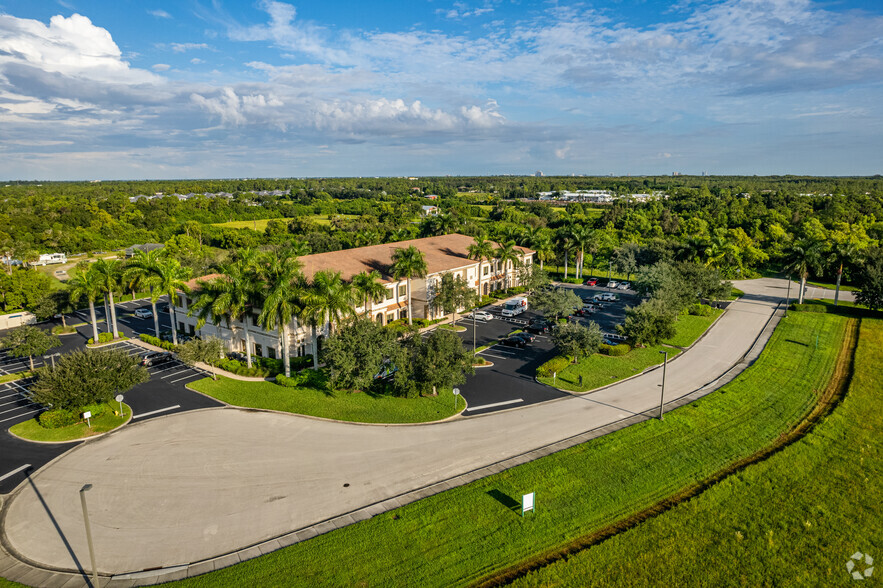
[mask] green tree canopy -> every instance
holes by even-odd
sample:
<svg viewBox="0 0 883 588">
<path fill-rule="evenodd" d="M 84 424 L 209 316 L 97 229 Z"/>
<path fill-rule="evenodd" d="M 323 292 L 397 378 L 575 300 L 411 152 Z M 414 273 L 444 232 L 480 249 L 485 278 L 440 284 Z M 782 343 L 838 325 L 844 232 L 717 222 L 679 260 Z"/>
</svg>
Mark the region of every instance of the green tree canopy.
<svg viewBox="0 0 883 588">
<path fill-rule="evenodd" d="M 323 353 L 323 358 L 330 370 L 332 386 L 337 389 L 366 390 L 374 384 L 376 375 L 381 372 L 385 365 L 394 363 L 399 354 L 399 343 L 393 330 L 385 328 L 366 317 L 360 317 L 340 325 L 327 341 Z"/>
<path fill-rule="evenodd" d="M 663 301 L 658 299 L 652 299 L 634 307 L 626 308 L 626 318 L 624 324 L 619 327 L 620 332 L 625 336 L 633 346 L 656 345 L 662 340 L 674 336 L 677 317 L 676 312 L 667 304 Z"/>
<path fill-rule="evenodd" d="M 551 338 L 560 354 L 572 357 L 576 364 L 580 358 L 596 353 L 600 347 L 602 340 L 601 330 L 597 323 L 592 321 L 586 326 L 579 323 L 568 323 L 557 325 L 552 329 Z"/>
<path fill-rule="evenodd" d="M 43 354 L 52 348 L 60 346 L 61 342 L 58 337 L 32 325 L 23 325 L 9 331 L 0 341 L 0 348 L 7 347 L 7 353 L 13 357 L 28 357 L 30 362 L 30 369 L 34 370 L 33 356 Z"/>
</svg>

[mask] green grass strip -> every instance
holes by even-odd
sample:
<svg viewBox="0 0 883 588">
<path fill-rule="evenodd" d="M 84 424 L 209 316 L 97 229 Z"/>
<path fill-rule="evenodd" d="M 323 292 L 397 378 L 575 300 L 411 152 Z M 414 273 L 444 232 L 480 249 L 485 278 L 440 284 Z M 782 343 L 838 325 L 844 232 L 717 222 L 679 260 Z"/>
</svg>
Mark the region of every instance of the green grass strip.
<svg viewBox="0 0 883 588">
<path fill-rule="evenodd" d="M 271 382 L 246 382 L 222 377 L 215 381 L 209 378 L 188 384 L 193 389 L 235 406 L 267 409 L 345 421 L 369 423 L 416 423 L 440 420 L 454 415 L 454 398 L 451 390 L 440 390 L 437 397 L 423 397 L 411 399 L 380 395 L 365 392 L 351 393 L 344 391 L 324 391 L 311 388 L 287 388 Z M 464 405 L 460 402 L 461 411 Z"/>
<path fill-rule="evenodd" d="M 648 368 L 663 363 L 662 350 L 668 351 L 669 361 L 682 351 L 676 348 L 658 345 L 650 347 L 633 349 L 625 355 L 617 357 L 608 356 L 599 353 L 582 359 L 577 364 L 571 364 L 555 378 L 549 377 L 538 377 L 539 382 L 565 390 L 581 392 L 595 389 L 638 374 Z M 582 384 L 579 383 L 582 375 Z"/>
<path fill-rule="evenodd" d="M 883 361 L 883 320 L 863 319 L 856 353 L 854 374 L 847 396 L 839 407 L 805 437 L 765 461 L 727 479 L 692 500 L 584 552 L 515 581 L 515 586 L 629 586 L 652 585 L 685 586 L 838 586 L 859 585 L 846 570 L 846 563 L 857 550 L 878 559 L 883 549 L 883 519 L 880 508 L 883 503 L 883 456 L 879 441 L 883 432 L 883 407 L 880 403 L 881 382 L 879 368 Z M 868 566 L 854 562 L 854 570 L 862 571 Z"/>
<path fill-rule="evenodd" d="M 182 586 L 326 585 L 343 586 L 449 586 L 464 585 L 622 519 L 760 449 L 798 422 L 814 403 L 815 392 L 827 386 L 842 340 L 847 319 L 826 314 L 794 313 L 780 324 L 760 359 L 731 384 L 686 407 L 667 414 L 664 422 L 648 421 L 536 461 L 420 501 L 342 529 L 229 568 L 180 582 Z M 537 512 L 523 519 L 516 510 L 520 495 L 536 491 Z M 703 573 L 717 561 L 697 550 L 693 555 L 706 564 Z M 692 537 L 689 530 L 669 541 L 682 545 Z"/>
<path fill-rule="evenodd" d="M 58 442 L 71 441 L 85 438 L 110 431 L 122 425 L 131 414 L 131 410 L 127 404 L 123 403 L 123 407 L 125 415 L 116 417 L 112 411 L 120 409 L 118 403 L 109 403 L 105 412 L 96 418 L 90 419 L 91 427 L 87 426 L 85 421 L 70 426 L 53 429 L 44 428 L 38 423 L 36 418 L 16 424 L 8 430 L 13 434 L 26 440 L 45 442 Z"/>
<path fill-rule="evenodd" d="M 686 348 L 693 344 L 710 326 L 714 321 L 724 310 L 719 309 L 712 309 L 712 314 L 706 317 L 702 316 L 688 315 L 679 315 L 676 325 L 676 335 L 673 337 L 662 342 L 666 344 Z"/>
<path fill-rule="evenodd" d="M 8 374 L 0 375 L 0 384 L 27 378 L 33 375 L 33 371 L 27 370 L 26 371 Z"/>
</svg>

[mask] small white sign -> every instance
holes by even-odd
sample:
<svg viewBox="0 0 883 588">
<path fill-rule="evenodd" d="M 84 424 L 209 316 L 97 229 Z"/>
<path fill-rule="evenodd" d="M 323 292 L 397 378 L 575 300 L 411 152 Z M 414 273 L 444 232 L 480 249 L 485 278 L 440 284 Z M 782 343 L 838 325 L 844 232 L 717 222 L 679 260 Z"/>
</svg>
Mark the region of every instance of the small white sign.
<svg viewBox="0 0 883 588">
<path fill-rule="evenodd" d="M 121 402 L 124 400 L 124 396 L 122 394 L 118 394 L 115 398 L 115 399 L 117 402 Z"/>
<path fill-rule="evenodd" d="M 90 411 L 87 411 L 83 413 L 83 418 L 88 419 L 92 416 Z"/>
<path fill-rule="evenodd" d="M 530 511 L 535 511 L 535 494 L 533 492 L 522 496 L 522 516 L 524 516 L 524 513 Z"/>
<path fill-rule="evenodd" d="M 457 388 L 453 388 L 453 393 L 456 397 L 456 395 L 460 395 L 460 390 Z"/>
</svg>

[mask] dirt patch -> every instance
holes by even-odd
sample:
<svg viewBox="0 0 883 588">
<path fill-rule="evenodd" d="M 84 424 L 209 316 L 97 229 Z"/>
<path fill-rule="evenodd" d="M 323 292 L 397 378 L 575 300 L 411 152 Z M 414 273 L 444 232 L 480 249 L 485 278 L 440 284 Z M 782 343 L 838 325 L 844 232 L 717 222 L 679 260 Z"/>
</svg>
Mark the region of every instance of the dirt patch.
<svg viewBox="0 0 883 588">
<path fill-rule="evenodd" d="M 535 556 L 516 565 L 499 571 L 475 583 L 480 588 L 503 586 L 531 572 L 568 558 L 603 542 L 675 507 L 697 496 L 714 485 L 754 464 L 764 461 L 811 432 L 844 398 L 851 380 L 860 324 L 859 319 L 849 319 L 843 343 L 829 384 L 817 398 L 813 408 L 793 427 L 778 437 L 774 443 L 747 457 L 733 463 L 705 479 L 630 516 L 590 534 L 579 537 L 563 545 Z"/>
</svg>

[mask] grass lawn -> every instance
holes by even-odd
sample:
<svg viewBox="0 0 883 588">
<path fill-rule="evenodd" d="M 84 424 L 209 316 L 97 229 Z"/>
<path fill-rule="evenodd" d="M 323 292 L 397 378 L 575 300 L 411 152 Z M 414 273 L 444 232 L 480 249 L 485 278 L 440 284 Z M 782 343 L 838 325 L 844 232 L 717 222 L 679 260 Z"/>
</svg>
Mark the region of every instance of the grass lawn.
<svg viewBox="0 0 883 588">
<path fill-rule="evenodd" d="M 706 317 L 691 315 L 679 315 L 676 325 L 677 330 L 675 336 L 662 342 L 669 345 L 686 348 L 693 344 L 708 328 L 723 311 L 720 309 L 712 309 L 712 314 Z"/>
<path fill-rule="evenodd" d="M 442 586 L 465 585 L 542 552 L 553 549 L 644 509 L 767 445 L 800 420 L 815 402 L 815 390 L 824 389 L 832 373 L 848 319 L 825 314 L 794 313 L 781 323 L 760 359 L 728 386 L 684 408 L 670 412 L 663 422 L 652 420 L 409 505 L 310 540 L 228 568 L 177 583 L 182 586 L 328 585 L 339 586 Z M 523 519 L 517 510 L 520 494 L 536 491 L 537 512 Z M 677 545 L 689 544 L 691 533 L 688 526 L 680 536 L 663 538 Z M 626 562 L 616 560 L 605 571 L 614 577 Z M 849 541 L 867 540 L 874 534 L 849 535 Z M 640 553 L 652 558 L 656 550 L 651 546 Z M 839 569 L 857 546 L 836 562 Z M 705 574 L 714 560 L 703 559 Z M 693 574 L 692 583 L 701 583 L 703 576 Z M 869 442 L 868 451 L 879 443 Z"/>
<path fill-rule="evenodd" d="M 685 586 L 846 586 L 868 584 L 854 581 L 846 571 L 846 561 L 858 550 L 879 560 L 883 549 L 883 484 L 883 453 L 879 442 L 883 432 L 883 406 L 880 402 L 881 379 L 878 367 L 883 361 L 883 320 L 863 319 L 855 363 L 855 372 L 846 397 L 840 406 L 804 438 L 765 461 L 727 479 L 697 497 L 652 520 L 574 556 L 533 573 L 515 582 L 516 586 L 626 586 L 654 585 Z M 868 585 L 879 585 L 877 566 Z M 853 570 L 864 571 L 864 562 Z"/>
<path fill-rule="evenodd" d="M 31 376 L 34 374 L 29 370 L 24 371 L 10 374 L 0 375 L 0 384 L 18 380 L 26 378 Z"/>
<path fill-rule="evenodd" d="M 554 381 L 551 377 L 538 377 L 539 382 L 567 390 L 577 392 L 582 392 L 598 388 L 639 373 L 648 368 L 663 363 L 663 356 L 660 351 L 667 350 L 669 361 L 682 351 L 676 348 L 658 345 L 651 347 L 634 349 L 624 356 L 614 357 L 600 354 L 596 354 L 582 359 L 576 364 L 570 364 L 564 371 L 559 373 Z M 581 386 L 579 381 L 581 375 L 584 379 Z"/>
<path fill-rule="evenodd" d="M 467 330 L 466 327 L 459 325 L 443 324 L 438 326 L 439 329 L 443 329 L 452 331 L 457 332 L 463 332 Z"/>
<path fill-rule="evenodd" d="M 85 421 L 66 427 L 54 429 L 48 429 L 39 425 L 36 418 L 14 425 L 8 430 L 13 434 L 25 439 L 34 441 L 53 442 L 70 441 L 85 438 L 112 430 L 123 424 L 131 414 L 131 410 L 127 404 L 123 403 L 123 409 L 126 416 L 115 416 L 112 411 L 120 409 L 118 403 L 111 403 L 107 405 L 107 409 L 101 416 L 91 419 L 91 428 L 87 426 Z"/>
<path fill-rule="evenodd" d="M 224 378 L 213 381 L 208 378 L 189 384 L 191 388 L 230 404 L 243 407 L 260 408 L 346 421 L 370 423 L 407 423 L 430 422 L 446 418 L 454 414 L 454 398 L 451 390 L 441 390 L 437 397 L 425 397 L 409 399 L 366 393 L 351 393 L 343 391 L 322 391 L 311 388 L 287 388 L 271 382 L 246 382 Z"/>
<path fill-rule="evenodd" d="M 745 295 L 744 291 L 734 287 L 733 288 L 732 286 L 730 296 L 726 299 L 729 300 L 735 300 Z"/>
<path fill-rule="evenodd" d="M 836 289 L 836 283 L 832 283 L 816 281 L 807 281 L 807 286 L 814 287 L 824 288 L 834 290 Z M 841 283 L 840 288 L 841 291 L 847 291 L 851 292 L 858 291 L 861 289 L 858 287 L 852 286 Z"/>
<path fill-rule="evenodd" d="M 290 218 L 276 218 L 274 219 L 262 219 L 254 220 L 232 221 L 224 223 L 216 223 L 212 226 L 216 226 L 224 228 L 243 229 L 243 228 L 255 230 L 260 232 L 264 232 L 270 220 L 278 220 L 287 223 L 294 219 Z"/>
</svg>

